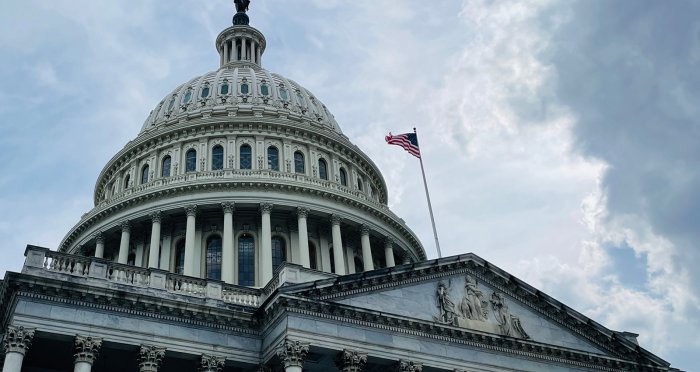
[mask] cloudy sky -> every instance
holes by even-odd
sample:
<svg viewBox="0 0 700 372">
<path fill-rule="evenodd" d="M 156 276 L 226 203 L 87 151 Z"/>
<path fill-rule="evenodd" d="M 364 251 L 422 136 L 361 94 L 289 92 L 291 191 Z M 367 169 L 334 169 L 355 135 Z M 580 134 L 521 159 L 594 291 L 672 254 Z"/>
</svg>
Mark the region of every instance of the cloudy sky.
<svg viewBox="0 0 700 372">
<path fill-rule="evenodd" d="M 417 160 L 396 147 L 384 145 L 383 135 L 418 129 L 444 255 L 474 252 L 614 330 L 639 332 L 641 345 L 685 370 L 700 366 L 700 251 L 700 1 L 593 0 L 567 1 L 533 0 L 505 1 L 479 0 L 410 1 L 256 0 L 251 11 L 252 25 L 264 32 L 269 44 L 262 62 L 266 68 L 302 83 L 329 107 L 347 135 L 376 161 L 389 185 L 391 206 L 420 236 L 431 258 L 436 257 Z M 214 37 L 231 22 L 231 0 L 148 1 L 26 0 L 3 3 L 0 13 L 0 149 L 4 163 L 0 184 L 0 272 L 21 270 L 26 243 L 55 248 L 65 233 L 90 208 L 94 182 L 104 163 L 137 134 L 148 113 L 167 93 L 184 81 L 218 67 Z"/>
</svg>

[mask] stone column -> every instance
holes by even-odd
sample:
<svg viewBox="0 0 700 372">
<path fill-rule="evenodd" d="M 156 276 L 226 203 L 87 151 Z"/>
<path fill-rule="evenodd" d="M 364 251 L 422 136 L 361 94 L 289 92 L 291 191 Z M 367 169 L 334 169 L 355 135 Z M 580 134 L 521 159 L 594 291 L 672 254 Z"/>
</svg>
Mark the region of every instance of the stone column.
<svg viewBox="0 0 700 372">
<path fill-rule="evenodd" d="M 123 264 L 127 264 L 128 260 L 129 251 L 130 229 L 130 224 L 127 220 L 121 223 L 121 237 L 119 253 L 118 259 L 118 263 Z"/>
<path fill-rule="evenodd" d="M 185 207 L 185 211 L 187 216 L 185 243 L 185 252 L 184 275 L 189 276 L 194 276 L 194 271 L 195 243 L 197 205 L 190 205 Z"/>
<path fill-rule="evenodd" d="M 223 46 L 223 54 L 222 65 L 229 62 L 229 43 L 230 42 L 226 41 Z"/>
<path fill-rule="evenodd" d="M 391 237 L 387 237 L 385 241 L 385 249 L 386 267 L 394 267 L 395 265 L 394 253 L 393 248 L 394 241 Z"/>
<path fill-rule="evenodd" d="M 345 349 L 336 356 L 335 361 L 336 366 L 343 372 L 361 372 L 363 369 L 367 361 L 367 354 L 352 350 Z"/>
<path fill-rule="evenodd" d="M 355 249 L 348 244 L 345 248 L 345 252 L 346 254 L 348 274 L 352 274 L 356 273 L 356 269 L 354 259 L 355 253 Z M 352 239 L 347 239 L 348 237 L 346 236 L 346 241 L 347 241 Z"/>
<path fill-rule="evenodd" d="M 272 278 L 273 272 L 272 264 L 271 239 L 271 216 L 272 204 L 268 203 L 263 203 L 259 205 L 262 216 L 261 245 L 260 243 L 261 251 L 261 262 L 260 260 L 261 268 L 261 281 L 260 286 L 264 287 Z"/>
<path fill-rule="evenodd" d="M 406 360 L 401 359 L 395 366 L 393 370 L 393 371 L 398 372 L 422 372 L 422 363 L 417 363 L 412 361 Z"/>
<path fill-rule="evenodd" d="M 35 329 L 26 328 L 22 326 L 15 326 L 9 325 L 3 341 L 3 347 L 5 354 L 5 358 L 2 370 L 4 372 L 21 372 L 23 360 L 31 345 Z"/>
<path fill-rule="evenodd" d="M 74 358 L 74 372 L 90 372 L 91 368 L 99 353 L 102 343 L 102 339 L 86 336 L 76 335 L 74 342 L 75 351 Z"/>
<path fill-rule="evenodd" d="M 256 57 L 257 55 L 257 45 L 251 38 L 251 57 L 250 55 L 251 62 L 256 63 L 257 63 Z"/>
<path fill-rule="evenodd" d="M 363 267 L 364 271 L 370 271 L 374 270 L 373 259 L 372 255 L 369 235 L 370 229 L 369 225 L 361 225 L 361 245 L 363 261 Z"/>
<path fill-rule="evenodd" d="M 298 225 L 299 242 L 300 260 L 300 264 L 306 268 L 310 268 L 310 257 L 308 241 L 308 235 L 307 220 L 309 209 L 302 207 L 297 207 Z"/>
<path fill-rule="evenodd" d="M 103 258 L 104 256 L 104 238 L 102 232 L 97 232 L 94 237 L 96 243 L 95 252 L 95 257 L 98 258 Z"/>
<path fill-rule="evenodd" d="M 332 230 L 333 252 L 335 271 L 336 274 L 341 275 L 346 275 L 344 257 L 341 234 L 340 225 L 342 219 L 337 215 L 331 215 Z"/>
<path fill-rule="evenodd" d="M 150 345 L 141 345 L 139 352 L 139 372 L 157 372 L 164 358 L 166 349 L 161 347 L 158 347 Z"/>
<path fill-rule="evenodd" d="M 148 268 L 159 268 L 160 249 L 161 229 L 161 212 L 158 211 L 151 214 L 152 226 L 149 253 Z"/>
<path fill-rule="evenodd" d="M 222 248 L 222 279 L 225 283 L 234 284 L 234 248 L 233 217 L 234 203 L 221 203 L 224 214 L 224 218 Z"/>
<path fill-rule="evenodd" d="M 256 50 L 256 59 L 258 64 L 261 65 L 261 49 L 259 45 L 258 48 Z"/>
<path fill-rule="evenodd" d="M 286 339 L 277 347 L 277 354 L 281 361 L 286 372 L 302 372 L 303 364 L 309 350 L 309 344 L 307 343 Z"/>
<path fill-rule="evenodd" d="M 200 372 L 221 372 L 224 367 L 226 358 L 221 356 L 217 356 L 202 354 L 201 357 L 201 363 Z"/>
</svg>

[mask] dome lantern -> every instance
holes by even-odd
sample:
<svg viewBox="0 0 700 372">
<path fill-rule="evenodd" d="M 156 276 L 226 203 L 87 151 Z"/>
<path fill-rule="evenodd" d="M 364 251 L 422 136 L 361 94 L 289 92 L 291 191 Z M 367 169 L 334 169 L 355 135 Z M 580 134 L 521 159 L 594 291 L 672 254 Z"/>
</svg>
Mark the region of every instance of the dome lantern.
<svg viewBox="0 0 700 372">
<path fill-rule="evenodd" d="M 220 67 L 230 64 L 252 64 L 257 66 L 261 66 L 261 58 L 266 46 L 266 41 L 263 34 L 258 30 L 249 26 L 249 18 L 246 12 L 250 4 L 250 0 L 236 0 L 235 3 L 237 12 L 233 18 L 233 26 L 226 29 L 217 37 L 216 46 L 218 52 L 220 56 Z"/>
</svg>

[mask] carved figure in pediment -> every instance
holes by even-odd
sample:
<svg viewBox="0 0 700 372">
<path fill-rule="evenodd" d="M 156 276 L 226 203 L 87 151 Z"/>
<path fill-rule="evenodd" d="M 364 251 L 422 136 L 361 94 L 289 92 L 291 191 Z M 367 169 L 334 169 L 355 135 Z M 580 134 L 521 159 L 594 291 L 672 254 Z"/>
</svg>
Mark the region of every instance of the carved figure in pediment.
<svg viewBox="0 0 700 372">
<path fill-rule="evenodd" d="M 469 275 L 467 275 L 465 289 L 466 293 L 460 305 L 460 310 L 464 317 L 472 320 L 485 321 L 487 320 L 488 308 L 488 301 L 485 300 L 483 293 L 477 287 L 477 283 L 476 279 Z"/>
<path fill-rule="evenodd" d="M 439 319 L 435 319 L 442 323 L 453 325 L 457 325 L 457 317 L 455 304 L 451 298 L 449 292 L 449 288 L 443 282 L 439 282 L 438 286 L 437 295 L 437 305 L 439 309 Z"/>
<path fill-rule="evenodd" d="M 518 317 L 510 314 L 505 298 L 502 294 L 493 292 L 491 298 L 491 302 L 495 317 L 500 327 L 502 334 L 507 336 L 520 337 L 526 339 L 530 338 L 528 334 L 524 330 Z"/>
</svg>

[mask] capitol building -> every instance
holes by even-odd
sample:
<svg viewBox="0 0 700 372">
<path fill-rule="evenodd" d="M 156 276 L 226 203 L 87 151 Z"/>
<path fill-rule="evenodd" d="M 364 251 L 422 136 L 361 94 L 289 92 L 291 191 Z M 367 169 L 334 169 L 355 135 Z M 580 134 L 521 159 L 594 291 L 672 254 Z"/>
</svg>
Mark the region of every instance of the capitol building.
<svg viewBox="0 0 700 372">
<path fill-rule="evenodd" d="M 94 208 L 83 215 L 56 248 L 27 246 L 21 273 L 8 272 L 0 283 L 0 331 L 2 372 L 261 371 L 405 371 L 446 372 L 525 371 L 676 371 L 669 363 L 639 346 L 635 334 L 608 329 L 472 253 L 430 261 L 415 233 L 387 205 L 389 189 L 374 161 L 350 141 L 323 102 L 298 82 L 262 68 L 267 44 L 264 34 L 250 25 L 246 1 L 238 1 L 233 23 L 216 38 L 219 68 L 186 81 L 156 103 L 137 136 L 112 157 L 99 174 L 94 189 Z"/>
</svg>

